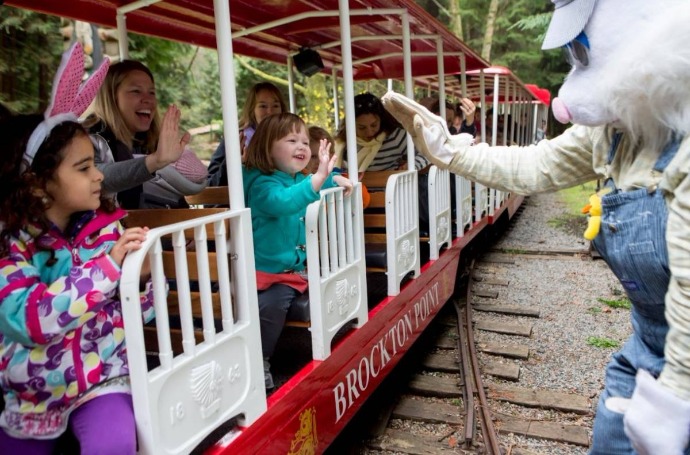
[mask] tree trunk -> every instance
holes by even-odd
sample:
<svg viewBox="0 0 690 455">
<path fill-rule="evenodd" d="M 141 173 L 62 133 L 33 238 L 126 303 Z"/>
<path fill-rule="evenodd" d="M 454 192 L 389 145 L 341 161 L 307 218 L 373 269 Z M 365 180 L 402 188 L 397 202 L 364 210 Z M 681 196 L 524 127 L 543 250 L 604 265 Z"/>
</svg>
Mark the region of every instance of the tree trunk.
<svg viewBox="0 0 690 455">
<path fill-rule="evenodd" d="M 460 0 L 449 0 L 449 8 L 451 15 L 451 25 L 450 23 L 451 30 L 458 38 L 464 41 L 462 22 L 461 9 L 459 4 Z"/>
<path fill-rule="evenodd" d="M 52 66 L 43 61 L 39 61 L 38 66 L 38 72 L 39 78 L 38 89 L 36 94 L 38 99 L 38 111 L 43 112 L 48 106 L 50 102 L 53 69 Z M 48 43 L 45 35 L 38 35 L 36 38 L 38 45 L 38 49 L 48 49 Z"/>
<path fill-rule="evenodd" d="M 494 28 L 499 4 L 499 0 L 491 0 L 491 1 L 487 15 L 485 31 L 482 48 L 481 57 L 490 62 L 491 54 L 491 50 L 494 32 Z"/>
</svg>

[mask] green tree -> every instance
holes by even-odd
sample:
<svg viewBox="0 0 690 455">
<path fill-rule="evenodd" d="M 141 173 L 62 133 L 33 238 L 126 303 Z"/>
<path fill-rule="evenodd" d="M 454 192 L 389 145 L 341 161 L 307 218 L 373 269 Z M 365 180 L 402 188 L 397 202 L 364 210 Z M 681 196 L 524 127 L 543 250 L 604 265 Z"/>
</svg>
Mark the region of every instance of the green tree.
<svg viewBox="0 0 690 455">
<path fill-rule="evenodd" d="M 491 3 L 485 0 L 424 0 L 419 3 L 452 30 L 457 30 L 455 23 L 461 22 L 462 39 L 473 49 L 478 52 L 488 45 L 487 35 L 491 35 L 489 56 L 492 64 L 506 66 L 525 83 L 533 83 L 548 89 L 555 96 L 570 68 L 559 49 L 543 51 L 541 45 L 551 17 L 553 7 L 550 2 L 535 2 L 531 0 L 498 0 L 495 20 L 489 20 Z M 550 136 L 558 133 L 559 128 L 553 129 L 555 122 L 549 122 Z M 493 33 L 487 34 L 487 23 L 493 23 Z M 451 10 L 455 16 L 447 13 Z"/>
<path fill-rule="evenodd" d="M 59 64 L 60 56 L 63 51 L 63 42 L 60 33 L 60 19 L 20 9 L 0 5 L 0 101 L 14 111 L 24 113 L 45 111 L 49 102 L 53 73 Z"/>
</svg>

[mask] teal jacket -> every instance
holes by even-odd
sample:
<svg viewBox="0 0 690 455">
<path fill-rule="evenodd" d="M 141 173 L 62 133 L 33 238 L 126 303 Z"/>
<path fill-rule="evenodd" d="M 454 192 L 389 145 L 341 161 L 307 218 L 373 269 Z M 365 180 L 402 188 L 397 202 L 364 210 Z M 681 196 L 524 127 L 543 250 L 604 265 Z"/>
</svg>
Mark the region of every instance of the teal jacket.
<svg viewBox="0 0 690 455">
<path fill-rule="evenodd" d="M 293 177 L 281 171 L 275 171 L 271 174 L 264 174 L 256 169 L 244 169 L 244 180 L 246 204 L 251 210 L 256 269 L 268 273 L 282 273 L 288 271 L 304 271 L 306 264 L 306 246 L 305 219 L 306 209 L 309 204 L 320 199 L 319 193 L 313 191 L 311 184 L 311 175 L 297 174 Z M 335 186 L 331 173 L 324 183 L 322 190 Z"/>
</svg>

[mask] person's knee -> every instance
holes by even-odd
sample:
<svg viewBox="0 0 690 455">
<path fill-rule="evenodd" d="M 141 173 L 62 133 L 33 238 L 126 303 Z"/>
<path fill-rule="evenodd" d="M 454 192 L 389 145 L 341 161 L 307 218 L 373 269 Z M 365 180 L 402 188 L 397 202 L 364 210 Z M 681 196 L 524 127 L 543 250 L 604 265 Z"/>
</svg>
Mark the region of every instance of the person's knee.
<svg viewBox="0 0 690 455">
<path fill-rule="evenodd" d="M 70 426 L 80 444 L 81 454 L 96 455 L 136 455 L 136 428 L 131 397 L 127 394 L 117 394 L 104 395 L 88 402 L 74 412 L 71 418 Z M 108 431 L 103 431 L 104 426 L 108 426 Z"/>
</svg>

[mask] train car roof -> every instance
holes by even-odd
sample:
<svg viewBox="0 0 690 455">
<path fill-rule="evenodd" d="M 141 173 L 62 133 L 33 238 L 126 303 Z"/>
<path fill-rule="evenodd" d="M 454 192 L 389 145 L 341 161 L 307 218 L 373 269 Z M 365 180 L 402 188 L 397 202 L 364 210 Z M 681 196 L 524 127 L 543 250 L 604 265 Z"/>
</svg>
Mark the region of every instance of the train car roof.
<svg viewBox="0 0 690 455">
<path fill-rule="evenodd" d="M 484 92 L 488 102 L 492 102 L 494 87 L 493 76 L 499 75 L 499 101 L 504 103 L 507 98 L 514 102 L 514 99 L 505 97 L 508 87 L 512 90 L 516 87 L 520 88 L 523 103 L 525 96 L 529 98 L 527 102 L 535 102 L 544 104 L 548 106 L 550 102 L 550 93 L 547 89 L 543 89 L 533 84 L 525 84 L 508 68 L 496 65 L 495 66 L 467 71 L 466 76 L 466 85 L 467 91 L 466 96 L 475 101 L 480 101 L 481 95 L 481 73 L 483 72 L 485 76 L 485 85 Z M 460 93 L 461 83 L 459 71 L 458 73 L 447 73 L 445 77 L 445 85 L 447 93 Z M 427 85 L 438 91 L 438 77 L 434 75 L 426 78 L 425 82 L 418 81 L 419 85 Z"/>
<path fill-rule="evenodd" d="M 282 0 L 278 1 L 230 0 L 230 9 L 233 37 L 233 51 L 238 54 L 280 63 L 287 63 L 287 57 L 305 47 L 317 49 L 325 65 L 324 71 L 329 73 L 341 63 L 340 46 L 332 44 L 341 40 L 337 0 Z M 358 80 L 391 78 L 403 79 L 402 39 L 386 39 L 403 33 L 399 14 L 381 14 L 380 9 L 397 10 L 404 8 L 409 12 L 411 35 L 438 35 L 442 38 L 444 53 L 444 73 L 460 72 L 459 53 L 464 54 L 467 70 L 485 68 L 490 65 L 412 0 L 349 0 L 353 62 L 364 58 L 369 61 L 354 64 L 354 77 Z M 216 48 L 215 25 L 212 0 L 167 0 L 157 1 L 144 0 L 149 6 L 126 13 L 126 23 L 129 31 L 212 48 Z M 111 27 L 115 27 L 117 8 L 134 3 L 120 0 L 6 0 L 8 5 Z M 413 78 L 437 73 L 436 42 L 433 38 L 415 39 L 411 41 Z M 374 40 L 360 40 L 356 37 L 382 37 Z M 267 23 L 270 28 L 256 29 Z"/>
</svg>

